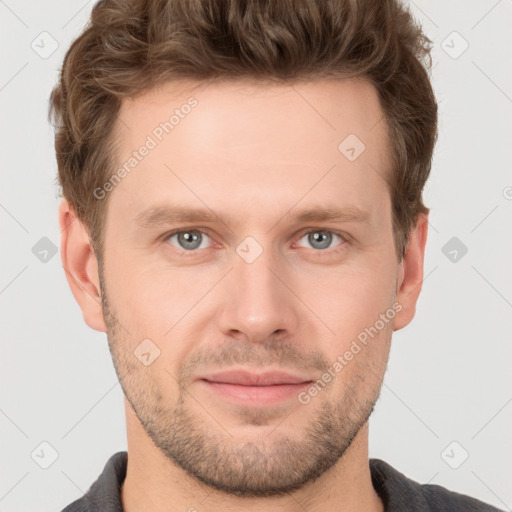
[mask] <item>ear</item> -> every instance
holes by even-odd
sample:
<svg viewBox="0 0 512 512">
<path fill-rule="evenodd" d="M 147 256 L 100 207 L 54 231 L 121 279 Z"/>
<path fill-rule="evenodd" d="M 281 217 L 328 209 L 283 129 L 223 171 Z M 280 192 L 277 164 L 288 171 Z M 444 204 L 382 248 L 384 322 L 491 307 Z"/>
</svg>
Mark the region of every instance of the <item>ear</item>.
<svg viewBox="0 0 512 512">
<path fill-rule="evenodd" d="M 61 259 L 68 283 L 75 299 L 81 308 L 85 322 L 91 328 L 99 331 L 106 332 L 106 328 L 101 305 L 101 293 L 99 281 L 98 266 L 96 258 L 90 239 L 88 231 L 76 215 L 73 208 L 67 200 L 63 199 L 59 206 L 58 214 L 61 237 Z"/>
<path fill-rule="evenodd" d="M 403 307 L 396 315 L 394 321 L 394 331 L 401 329 L 410 323 L 414 316 L 417 302 L 422 287 L 423 275 L 424 256 L 428 230 L 428 214 L 421 214 L 418 216 L 415 227 L 410 234 L 404 256 L 398 270 L 396 301 Z"/>
</svg>

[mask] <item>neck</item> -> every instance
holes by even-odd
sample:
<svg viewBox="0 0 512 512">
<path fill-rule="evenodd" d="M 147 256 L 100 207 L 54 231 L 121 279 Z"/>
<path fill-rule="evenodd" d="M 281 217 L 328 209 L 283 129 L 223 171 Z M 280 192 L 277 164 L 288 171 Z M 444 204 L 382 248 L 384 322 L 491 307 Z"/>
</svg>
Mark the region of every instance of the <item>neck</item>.
<svg viewBox="0 0 512 512">
<path fill-rule="evenodd" d="M 146 433 L 130 406 L 126 404 L 128 448 L 128 460 L 126 477 L 121 490 L 121 499 L 124 512 L 135 512 L 141 510 L 151 510 L 155 512 L 170 512 L 181 511 L 196 512 L 207 509 L 212 512 L 223 512 L 245 510 L 249 512 L 267 510 L 278 512 L 295 512 L 298 508 L 314 512 L 342 512 L 357 510 L 364 510 L 370 512 L 384 512 L 383 504 L 372 485 L 368 457 L 368 424 L 364 425 L 338 463 L 321 475 L 318 479 L 298 490 L 283 496 L 261 497 L 248 498 L 222 493 L 195 479 L 163 454 L 153 443 Z"/>
</svg>

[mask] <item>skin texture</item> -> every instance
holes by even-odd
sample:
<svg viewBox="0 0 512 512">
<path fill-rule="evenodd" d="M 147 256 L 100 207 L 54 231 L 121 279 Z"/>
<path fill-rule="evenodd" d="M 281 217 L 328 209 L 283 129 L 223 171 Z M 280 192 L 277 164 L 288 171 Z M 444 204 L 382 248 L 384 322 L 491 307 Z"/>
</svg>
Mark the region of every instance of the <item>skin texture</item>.
<svg viewBox="0 0 512 512">
<path fill-rule="evenodd" d="M 383 510 L 382 503 L 372 487 L 368 462 L 368 418 L 379 395 L 389 353 L 392 332 L 402 328 L 412 320 L 423 277 L 423 262 L 427 231 L 427 216 L 419 216 L 402 261 L 398 261 L 393 241 L 390 193 L 385 178 L 391 173 L 386 126 L 375 88 L 363 79 L 310 81 L 291 85 L 265 85 L 246 81 L 207 84 L 171 83 L 122 103 L 118 128 L 120 166 L 172 112 L 193 96 L 198 103 L 108 194 L 103 264 L 99 267 L 85 227 L 77 220 L 71 206 L 63 199 L 59 212 L 62 235 L 61 255 L 68 282 L 90 328 L 107 332 L 111 355 L 125 395 L 128 443 L 128 470 L 121 494 L 125 511 L 224 510 L 322 511 Z M 306 405 L 294 397 L 270 406 L 257 407 L 234 404 L 209 389 L 198 378 L 207 373 L 233 368 L 285 370 L 316 381 L 346 353 L 363 330 L 378 325 L 378 331 Z M 142 227 L 135 219 L 150 208 L 173 206 L 209 209 L 226 217 L 224 221 L 164 222 Z M 363 215 L 334 221 L 295 221 L 298 211 L 329 207 Z M 365 143 L 365 150 L 351 162 L 337 148 L 350 133 Z M 133 354 L 142 341 L 148 339 L 159 349 L 159 356 L 147 367 Z M 168 235 L 176 228 L 200 237 L 192 251 L 186 238 Z M 376 324 L 384 312 L 393 311 L 393 319 Z M 257 257 L 249 263 L 237 248 Z M 315 242 L 314 233 L 323 233 L 328 238 Z"/>
</svg>

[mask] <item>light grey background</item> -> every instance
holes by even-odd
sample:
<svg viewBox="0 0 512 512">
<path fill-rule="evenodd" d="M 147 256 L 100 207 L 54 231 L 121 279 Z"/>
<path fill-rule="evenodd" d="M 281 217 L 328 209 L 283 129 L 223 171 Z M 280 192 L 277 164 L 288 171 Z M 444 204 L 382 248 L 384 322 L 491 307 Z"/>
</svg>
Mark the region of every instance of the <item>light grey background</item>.
<svg viewBox="0 0 512 512">
<path fill-rule="evenodd" d="M 371 421 L 370 456 L 382 458 L 413 479 L 438 484 L 509 510 L 512 505 L 511 471 L 512 391 L 510 383 L 512 283 L 511 232 L 512 187 L 511 164 L 512 61 L 511 0 L 410 1 L 410 6 L 434 44 L 432 77 L 440 108 L 440 134 L 425 200 L 431 211 L 424 286 L 414 322 L 396 334 L 380 400 Z M 0 0 L 1 71 L 0 81 L 2 165 L 0 207 L 2 238 L 0 289 L 2 343 L 0 377 L 0 511 L 57 511 L 86 492 L 113 453 L 127 448 L 122 393 L 113 368 L 105 335 L 88 329 L 69 290 L 58 254 L 47 253 L 48 239 L 58 247 L 56 167 L 52 129 L 47 122 L 48 97 L 66 50 L 87 21 L 93 2 L 52 0 L 47 2 Z M 39 466 L 52 462 L 52 449 L 41 442 L 49 443 L 59 456 L 46 470 Z M 463 257 L 460 242 L 469 250 Z"/>
</svg>

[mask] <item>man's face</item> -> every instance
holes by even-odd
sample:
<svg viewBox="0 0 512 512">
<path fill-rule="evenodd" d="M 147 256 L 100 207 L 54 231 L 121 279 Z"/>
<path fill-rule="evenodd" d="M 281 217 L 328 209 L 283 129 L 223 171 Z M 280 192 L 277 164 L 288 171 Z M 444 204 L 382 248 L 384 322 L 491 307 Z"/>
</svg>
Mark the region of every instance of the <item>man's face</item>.
<svg viewBox="0 0 512 512">
<path fill-rule="evenodd" d="M 191 89 L 171 84 L 123 103 L 119 125 L 121 165 L 150 138 L 157 143 L 108 195 L 102 280 L 104 313 L 113 360 L 126 397 L 146 432 L 167 458 L 196 478 L 220 490 L 247 496 L 281 494 L 299 488 L 333 466 L 365 424 L 378 396 L 389 352 L 399 267 L 393 242 L 391 199 L 385 179 L 390 170 L 386 128 L 375 90 L 367 81 L 314 81 L 285 87 L 225 82 Z M 323 385 L 303 384 L 272 389 L 283 391 L 281 397 L 270 398 L 252 386 L 244 396 L 242 387 L 208 383 L 203 377 L 232 369 L 245 369 L 255 374 L 277 369 Z M 174 210 L 208 210 L 223 218 L 185 220 L 171 216 Z M 193 96 L 198 104 L 182 110 L 175 127 L 167 133 L 155 129 Z M 301 212 L 339 210 L 338 219 L 299 219 Z"/>
</svg>

